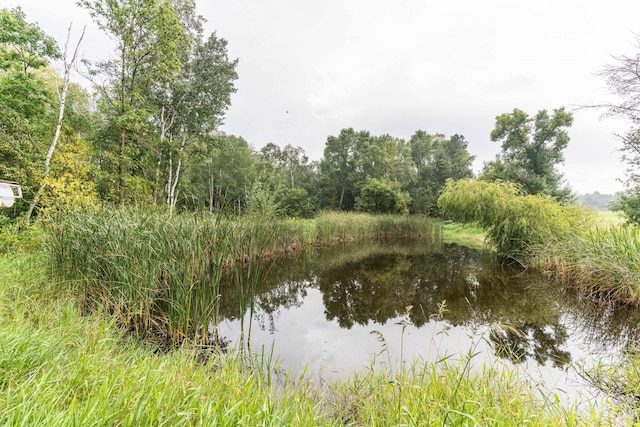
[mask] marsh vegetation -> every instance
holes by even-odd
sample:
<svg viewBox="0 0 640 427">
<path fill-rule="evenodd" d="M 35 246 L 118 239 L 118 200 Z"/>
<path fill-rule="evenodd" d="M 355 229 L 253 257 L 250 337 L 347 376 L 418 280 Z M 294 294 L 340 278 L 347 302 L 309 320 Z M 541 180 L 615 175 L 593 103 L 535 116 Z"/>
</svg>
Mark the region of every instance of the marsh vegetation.
<svg viewBox="0 0 640 427">
<path fill-rule="evenodd" d="M 526 340 L 549 332 L 546 323 L 517 323 L 518 306 L 498 287 L 505 284 L 457 261 L 427 273 L 425 294 L 399 275 L 411 265 L 425 269 L 444 249 L 442 225 L 422 217 L 376 216 L 328 213 L 313 220 L 240 219 L 221 216 L 174 215 L 114 209 L 80 214 L 68 213 L 49 230 L 46 254 L 3 258 L 5 313 L 5 390 L 15 390 L 2 401 L 7 422 L 62 424 L 72 421 L 99 425 L 170 422 L 175 425 L 261 423 L 321 425 L 403 424 L 458 425 L 471 422 L 546 425 L 584 425 L 629 420 L 633 411 L 603 396 L 597 409 L 587 400 L 561 401 L 555 392 L 523 380 L 522 371 L 512 364 L 538 347 Z M 260 321 L 281 312 L 279 300 L 296 305 L 313 276 L 331 303 L 328 313 L 335 321 L 355 328 L 366 323 L 381 334 L 372 338 L 379 355 L 343 375 L 319 381 L 310 369 L 291 370 L 285 357 L 260 342 Z M 450 352 L 417 358 L 409 337 L 417 325 L 425 325 L 439 317 L 440 325 L 479 324 L 468 315 L 483 316 L 468 302 L 493 299 L 503 294 L 512 323 Z M 255 341 L 253 347 L 240 351 L 228 340 L 225 352 L 217 344 L 230 338 L 220 334 L 219 319 L 245 322 L 243 342 Z M 556 343 L 555 351 L 542 350 L 537 356 L 551 363 L 564 363 L 563 326 L 554 326 L 556 330 L 544 340 Z M 375 246 L 364 238 L 405 235 L 390 246 Z M 478 355 L 479 348 L 498 349 L 498 358 L 490 361 Z M 372 306 L 364 301 L 376 295 L 388 295 L 384 306 Z M 404 337 L 404 354 L 393 353 L 398 337 Z M 360 302 L 365 311 L 334 311 Z M 417 247 L 429 254 L 421 260 L 410 255 Z M 511 286 L 509 292 L 532 292 L 532 287 Z M 394 333 L 383 329 L 383 323 L 400 323 Z M 539 315 L 548 312 L 549 303 L 539 303 L 545 310 L 527 307 Z M 314 250 L 330 242 L 339 244 L 326 252 Z M 336 285 L 326 274 L 346 284 L 351 283 L 357 288 Z M 476 258 L 473 251 L 461 251 L 467 261 Z M 432 236 L 428 239 L 407 240 L 406 236 Z M 275 285 L 283 279 L 288 284 L 283 291 Z M 415 291 L 397 293 L 398 286 Z M 458 280 L 448 274 L 459 269 Z M 482 286 L 468 280 L 471 273 Z M 342 246 L 345 241 L 355 241 L 355 246 Z M 253 321 L 241 313 L 258 315 Z M 457 298 L 453 289 L 464 291 Z M 52 381 L 63 376 L 69 381 Z M 275 267 L 284 260 L 285 268 Z"/>
</svg>

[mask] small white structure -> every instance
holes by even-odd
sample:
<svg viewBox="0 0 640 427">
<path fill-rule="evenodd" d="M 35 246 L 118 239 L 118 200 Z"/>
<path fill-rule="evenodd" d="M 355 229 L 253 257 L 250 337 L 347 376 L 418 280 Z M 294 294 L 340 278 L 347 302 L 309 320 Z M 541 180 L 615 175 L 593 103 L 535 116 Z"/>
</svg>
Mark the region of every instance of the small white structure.
<svg viewBox="0 0 640 427">
<path fill-rule="evenodd" d="M 13 206 L 16 198 L 22 198 L 22 193 L 21 188 L 19 184 L 14 182 L 0 180 L 0 208 L 7 208 Z"/>
</svg>

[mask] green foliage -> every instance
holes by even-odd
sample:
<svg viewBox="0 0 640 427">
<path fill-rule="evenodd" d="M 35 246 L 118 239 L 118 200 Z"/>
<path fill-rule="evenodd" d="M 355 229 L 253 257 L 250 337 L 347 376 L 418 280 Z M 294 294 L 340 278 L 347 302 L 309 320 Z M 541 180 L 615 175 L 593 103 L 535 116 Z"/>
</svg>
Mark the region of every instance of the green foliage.
<svg viewBox="0 0 640 427">
<path fill-rule="evenodd" d="M 559 237 L 585 227 L 590 227 L 594 219 L 579 206 L 563 206 L 547 195 L 522 195 L 520 188 L 514 184 L 476 180 L 448 181 L 438 203 L 444 216 L 458 222 L 478 224 L 486 230 L 488 241 L 495 246 L 499 254 L 509 257 L 522 257 L 532 245 L 542 244 L 552 237 Z"/>
<path fill-rule="evenodd" d="M 24 13 L 19 7 L 11 10 L 0 9 L 0 69 L 7 70 L 13 69 L 25 74 L 31 69 L 37 69 L 47 65 L 48 59 L 56 59 L 62 56 L 55 40 L 42 31 L 37 24 L 28 23 Z"/>
<path fill-rule="evenodd" d="M 438 216 L 437 200 L 447 180 L 452 179 L 456 180 L 473 177 L 472 164 L 474 157 L 470 155 L 467 149 L 467 143 L 463 136 L 457 135 L 447 138 L 441 134 L 430 135 L 421 130 L 417 130 L 408 142 L 411 148 L 412 158 L 417 168 L 417 181 L 408 187 L 411 198 L 411 213 L 422 213 L 434 216 Z"/>
<path fill-rule="evenodd" d="M 256 180 L 251 189 L 248 190 L 246 205 L 246 214 L 253 216 L 258 216 L 267 218 L 271 217 L 272 218 L 278 216 L 281 212 L 281 208 L 277 200 L 277 193 L 262 180 Z"/>
<path fill-rule="evenodd" d="M 8 217 L 4 216 L 0 216 L 0 254 L 11 253 L 15 254 L 20 252 L 29 253 L 39 251 L 42 247 L 46 239 L 46 235 L 41 223 L 27 223 L 22 217 L 14 221 L 9 221 Z"/>
<path fill-rule="evenodd" d="M 27 202 L 40 186 L 44 168 L 44 160 L 48 143 L 53 133 L 55 89 L 43 71 L 49 60 L 61 57 L 60 53 L 54 40 L 42 32 L 38 26 L 27 22 L 25 14 L 18 8 L 12 10 L 0 9 L 0 179 L 20 182 L 24 198 L 2 214 L 17 217 L 29 208 Z"/>
<path fill-rule="evenodd" d="M 234 82 L 238 77 L 235 70 L 238 61 L 229 59 L 227 55 L 227 42 L 213 34 L 204 42 L 201 22 L 204 18 L 195 14 L 195 3 L 185 2 L 180 10 L 184 32 L 189 35 L 189 48 L 185 48 L 181 57 L 182 69 L 174 75 L 165 76 L 158 81 L 152 95 L 155 106 L 154 122 L 158 136 L 156 152 L 156 199 L 160 199 L 172 208 L 177 204 L 179 195 L 189 196 L 191 204 L 195 201 L 193 192 L 188 185 L 183 185 L 185 173 L 194 176 L 192 169 L 201 170 L 204 165 L 198 164 L 197 160 L 202 160 L 203 164 L 211 163 L 211 155 L 200 158 L 190 155 L 193 147 L 203 143 L 207 145 L 218 137 L 209 137 L 215 133 L 231 101 L 231 94 L 235 91 Z M 202 208 L 207 200 L 211 203 L 211 197 L 202 197 L 197 207 Z M 248 171 L 246 167 L 235 172 L 228 171 L 237 175 Z M 159 170 L 165 171 L 160 183 Z"/>
<path fill-rule="evenodd" d="M 408 193 L 402 192 L 399 184 L 385 179 L 380 179 L 374 178 L 369 183 L 362 187 L 360 196 L 356 198 L 355 210 L 359 212 L 396 214 L 403 214 L 405 215 L 409 213 L 409 207 L 410 197 Z"/>
<path fill-rule="evenodd" d="M 610 205 L 611 210 L 621 212 L 624 216 L 627 222 L 630 224 L 640 225 L 640 185 L 632 190 L 631 189 L 621 195 L 613 202 Z"/>
<path fill-rule="evenodd" d="M 355 199 L 358 194 L 357 181 L 358 183 L 356 158 L 362 147 L 371 137 L 368 131 L 355 132 L 352 128 L 342 130 L 338 136 L 329 136 L 325 145 L 324 155 L 320 163 L 320 192 L 321 206 L 326 209 L 353 210 L 355 205 Z"/>
<path fill-rule="evenodd" d="M 408 144 L 404 140 L 387 135 L 375 136 L 363 141 L 358 151 L 354 153 L 356 164 L 356 169 L 355 174 L 358 187 L 362 188 L 374 179 L 383 180 L 391 182 L 397 182 L 404 188 L 414 182 L 416 177 L 415 165 L 411 157 L 411 150 Z"/>
<path fill-rule="evenodd" d="M 276 200 L 281 214 L 288 216 L 308 218 L 312 216 L 316 210 L 314 201 L 310 194 L 314 192 L 316 184 L 316 171 L 301 147 L 295 147 L 289 144 L 282 148 L 273 143 L 269 143 L 260 150 L 260 161 L 258 165 L 259 173 L 262 181 L 268 181 L 271 187 L 276 194 Z"/>
<path fill-rule="evenodd" d="M 540 110 L 534 118 L 530 118 L 527 113 L 515 108 L 512 113 L 506 113 L 496 117 L 495 127 L 491 134 L 491 141 L 501 142 L 501 152 L 494 161 L 485 164 L 482 174 L 480 178 L 489 181 L 499 180 L 516 183 L 528 194 L 546 194 L 562 202 L 571 201 L 570 189 L 561 187 L 562 183 L 562 175 L 555 169 L 556 165 L 564 161 L 563 152 L 569 142 L 569 137 L 566 129 L 572 125 L 573 117 L 571 113 L 566 112 L 564 108 L 555 109 L 552 116 L 545 110 Z"/>
<path fill-rule="evenodd" d="M 80 140 L 74 135 L 64 132 L 51 164 L 51 172 L 46 182 L 45 192 L 40 200 L 40 214 L 47 211 L 71 208 L 82 209 L 87 209 L 97 204 L 97 195 L 95 185 L 89 178 L 92 166 L 89 162 L 89 148 L 86 141 Z"/>
<path fill-rule="evenodd" d="M 323 208 L 347 210 L 362 210 L 370 212 L 406 212 L 406 206 L 413 213 L 437 215 L 437 199 L 447 179 L 459 179 L 474 176 L 471 168 L 474 157 L 469 154 L 464 137 L 457 135 L 447 138 L 440 134 L 430 135 L 423 131 L 417 131 L 408 142 L 388 135 L 372 136 L 366 131 L 356 132 L 352 128 L 342 130 L 338 137 L 330 136 L 327 140 L 323 157 L 319 166 L 319 205 Z M 390 184 L 392 188 L 382 189 Z"/>
<path fill-rule="evenodd" d="M 284 215 L 289 217 L 304 218 L 311 218 L 315 214 L 315 210 L 307 191 L 303 188 L 296 187 L 292 188 L 285 188 L 278 192 L 276 199 L 277 203 L 281 208 Z"/>
<path fill-rule="evenodd" d="M 249 190 L 252 189 L 257 178 L 257 156 L 252 151 L 247 141 L 240 137 L 232 135 L 219 134 L 212 136 L 199 138 L 186 150 L 184 179 L 181 186 L 183 196 L 179 205 L 190 210 L 200 210 L 204 207 L 208 208 L 209 212 L 222 212 L 243 213 L 246 207 Z"/>
<path fill-rule="evenodd" d="M 100 82 L 95 85 L 100 95 L 99 106 L 105 118 L 99 137 L 101 144 L 97 153 L 101 166 L 101 176 L 109 188 L 105 191 L 113 201 L 123 203 L 130 201 L 132 194 L 151 195 L 145 190 L 153 187 L 154 152 L 153 147 L 146 135 L 150 128 L 149 117 L 153 114 L 152 89 L 181 70 L 180 54 L 187 46 L 185 32 L 175 10 L 170 2 L 155 0 L 82 0 L 77 3 L 87 9 L 100 28 L 115 40 L 117 52 L 109 60 L 90 64 L 89 75 L 93 78 L 97 77 Z M 105 186 L 98 183 L 99 190 Z"/>
</svg>

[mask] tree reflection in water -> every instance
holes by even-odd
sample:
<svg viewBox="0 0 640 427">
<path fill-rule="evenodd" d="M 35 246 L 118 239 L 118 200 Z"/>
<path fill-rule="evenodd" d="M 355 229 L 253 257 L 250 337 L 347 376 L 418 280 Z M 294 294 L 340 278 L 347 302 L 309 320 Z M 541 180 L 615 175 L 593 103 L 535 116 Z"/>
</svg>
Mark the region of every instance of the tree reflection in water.
<svg viewBox="0 0 640 427">
<path fill-rule="evenodd" d="M 637 342 L 640 331 L 640 315 L 636 310 L 619 317 L 617 310 L 585 300 L 556 286 L 538 275 L 501 265 L 492 254 L 453 245 L 439 245 L 423 239 L 361 241 L 342 246 L 322 249 L 290 259 L 270 262 L 259 282 L 254 298 L 255 316 L 261 328 L 273 332 L 278 330 L 278 317 L 281 312 L 303 305 L 308 289 L 315 288 L 321 292 L 326 320 L 337 322 L 341 328 L 350 329 L 355 325 L 384 324 L 404 316 L 407 307 L 412 306 L 410 321 L 418 328 L 430 323 L 444 300 L 448 309 L 441 318 L 451 326 L 492 328 L 488 336 L 496 355 L 518 363 L 530 359 L 540 363 L 561 367 L 571 362 L 572 356 L 566 347 L 570 335 L 580 335 L 582 341 L 591 345 L 609 348 L 613 346 L 625 347 Z M 234 300 L 234 290 L 231 284 L 222 287 L 221 316 L 228 318 L 243 316 Z"/>
</svg>

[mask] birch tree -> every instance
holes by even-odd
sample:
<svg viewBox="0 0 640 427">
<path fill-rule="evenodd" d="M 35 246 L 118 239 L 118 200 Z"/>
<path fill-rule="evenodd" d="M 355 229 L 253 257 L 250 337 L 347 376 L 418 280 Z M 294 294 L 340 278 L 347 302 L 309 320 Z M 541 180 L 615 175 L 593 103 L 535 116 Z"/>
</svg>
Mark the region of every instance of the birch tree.
<svg viewBox="0 0 640 427">
<path fill-rule="evenodd" d="M 67 34 L 67 39 L 65 43 L 63 58 L 63 63 L 64 69 L 62 86 L 59 95 L 59 106 L 57 123 L 54 135 L 45 159 L 45 169 L 43 178 L 40 187 L 31 203 L 26 215 L 27 220 L 30 219 L 34 209 L 43 193 L 46 186 L 50 171 L 51 160 L 54 154 L 62 128 L 64 118 L 67 94 L 70 82 L 70 75 L 73 64 L 75 64 L 79 48 L 85 33 L 86 27 L 84 27 L 81 35 L 72 54 L 70 59 L 68 59 L 68 47 L 71 36 L 72 25 L 70 25 Z"/>
</svg>

